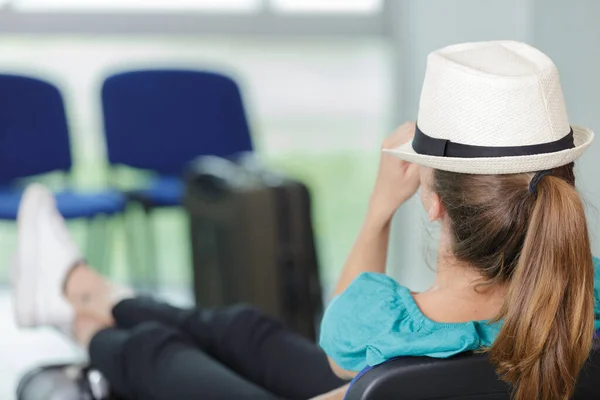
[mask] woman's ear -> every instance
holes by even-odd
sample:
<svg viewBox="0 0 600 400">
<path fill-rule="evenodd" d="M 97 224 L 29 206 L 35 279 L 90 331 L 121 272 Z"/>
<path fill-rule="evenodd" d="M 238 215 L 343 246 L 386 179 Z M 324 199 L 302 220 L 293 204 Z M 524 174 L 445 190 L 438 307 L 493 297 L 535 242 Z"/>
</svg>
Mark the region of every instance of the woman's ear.
<svg viewBox="0 0 600 400">
<path fill-rule="evenodd" d="M 428 211 L 428 217 L 430 222 L 433 222 L 441 218 L 443 213 L 443 207 L 439 195 L 433 192 L 430 195 Z"/>
</svg>

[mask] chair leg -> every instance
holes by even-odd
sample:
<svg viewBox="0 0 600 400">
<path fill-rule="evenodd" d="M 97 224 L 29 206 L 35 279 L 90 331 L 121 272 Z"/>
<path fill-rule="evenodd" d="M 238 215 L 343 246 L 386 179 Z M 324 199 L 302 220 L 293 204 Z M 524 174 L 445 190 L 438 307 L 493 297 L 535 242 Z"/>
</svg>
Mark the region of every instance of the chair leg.
<svg viewBox="0 0 600 400">
<path fill-rule="evenodd" d="M 120 220 L 125 239 L 125 247 L 127 266 L 127 277 L 130 284 L 134 284 L 135 277 L 139 276 L 143 261 L 141 261 L 137 252 L 138 248 L 136 241 L 135 222 L 134 216 L 135 211 L 130 204 L 124 212 L 119 220 Z"/>
<path fill-rule="evenodd" d="M 89 218 L 91 219 L 86 219 L 85 242 L 85 257 L 88 264 L 98 268 L 95 264 L 97 260 L 95 256 L 96 248 L 96 243 L 95 245 L 96 237 L 94 227 L 94 218 Z"/>
<path fill-rule="evenodd" d="M 4 221 L 0 221 L 0 254 L 2 254 L 0 273 L 0 281 L 6 282 L 10 282 L 12 278 L 10 268 L 14 258 L 13 253 L 16 248 L 18 236 L 16 225 L 13 221 Z"/>
<path fill-rule="evenodd" d="M 101 273 L 107 277 L 110 273 L 109 262 L 111 253 L 109 249 L 111 245 L 109 235 L 110 237 L 108 218 L 106 215 L 100 215 L 88 220 L 86 244 L 86 254 L 88 262 Z"/>
<path fill-rule="evenodd" d="M 97 255 L 99 264 L 105 276 L 110 276 L 113 271 L 112 268 L 113 243 L 114 237 L 112 229 L 113 226 L 112 221 L 113 216 L 101 215 L 99 221 L 99 232 L 98 255 Z"/>
<path fill-rule="evenodd" d="M 141 211 L 136 207 L 130 206 L 124 215 L 124 222 L 126 230 L 127 246 L 128 257 L 130 264 L 130 276 L 131 284 L 141 289 L 155 290 L 159 287 L 158 276 L 158 271 L 156 259 L 156 247 L 155 232 L 152 219 L 152 208 L 141 206 Z"/>
<path fill-rule="evenodd" d="M 147 262 L 146 267 L 146 282 L 149 288 L 155 290 L 159 288 L 159 279 L 158 256 L 156 235 L 155 222 L 153 218 L 153 208 L 144 205 L 144 213 L 146 241 L 147 246 L 145 252 Z"/>
</svg>

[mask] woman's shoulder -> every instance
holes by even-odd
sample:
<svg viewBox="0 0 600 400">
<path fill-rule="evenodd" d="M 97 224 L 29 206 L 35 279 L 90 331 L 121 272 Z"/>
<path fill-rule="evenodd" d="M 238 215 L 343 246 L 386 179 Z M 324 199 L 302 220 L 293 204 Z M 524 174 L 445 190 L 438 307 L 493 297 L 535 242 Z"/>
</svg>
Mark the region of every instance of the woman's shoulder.
<svg viewBox="0 0 600 400">
<path fill-rule="evenodd" d="M 353 288 L 369 288 L 379 290 L 387 288 L 388 289 L 404 291 L 409 291 L 409 289 L 401 285 L 396 280 L 389 276 L 385 274 L 372 272 L 363 272 L 356 277 L 348 287 L 346 290 Z M 372 284 L 376 284 L 376 286 L 372 286 Z"/>
<path fill-rule="evenodd" d="M 386 334 L 397 337 L 410 332 L 419 331 L 419 326 L 412 321 L 411 313 L 406 304 L 406 296 L 410 296 L 410 291 L 386 275 L 374 273 L 362 273 L 339 295 L 334 298 L 327 307 L 322 321 L 319 344 L 330 357 L 343 369 L 354 371 L 359 371 L 367 365 L 367 354 L 373 351 L 379 351 L 381 341 L 387 342 Z"/>
<path fill-rule="evenodd" d="M 378 273 L 367 272 L 359 274 L 342 294 L 333 299 L 327 310 L 339 312 L 344 311 L 353 312 L 358 319 L 362 315 L 366 319 L 372 321 L 374 317 L 387 319 L 391 317 L 396 320 L 410 318 L 415 316 L 416 306 L 410 291 L 407 287 L 401 285 L 392 278 L 384 274 Z"/>
<path fill-rule="evenodd" d="M 600 310 L 600 258 L 599 258 L 595 256 L 593 257 L 594 273 L 594 289 L 596 300 L 596 305 Z"/>
<path fill-rule="evenodd" d="M 361 323 L 370 324 L 375 331 L 383 320 L 401 321 L 410 317 L 413 313 L 408 300 L 411 296 L 409 289 L 403 286 L 387 275 L 367 272 L 361 274 L 339 295 L 332 300 L 326 310 L 323 320 L 322 329 L 328 329 L 332 325 L 345 328 L 348 323 L 357 324 Z M 378 321 L 378 324 L 373 324 L 372 321 Z"/>
<path fill-rule="evenodd" d="M 344 369 L 358 371 L 368 365 L 376 365 L 389 359 L 400 356 L 420 356 L 447 357 L 466 350 L 473 350 L 487 344 L 493 335 L 492 328 L 477 322 L 471 322 L 455 324 L 447 323 L 438 323 L 425 317 L 418 307 L 409 289 L 401 285 L 389 276 L 375 273 L 363 273 L 340 295 L 333 300 L 327 309 L 322 323 L 320 342 L 321 346 L 331 358 Z"/>
</svg>

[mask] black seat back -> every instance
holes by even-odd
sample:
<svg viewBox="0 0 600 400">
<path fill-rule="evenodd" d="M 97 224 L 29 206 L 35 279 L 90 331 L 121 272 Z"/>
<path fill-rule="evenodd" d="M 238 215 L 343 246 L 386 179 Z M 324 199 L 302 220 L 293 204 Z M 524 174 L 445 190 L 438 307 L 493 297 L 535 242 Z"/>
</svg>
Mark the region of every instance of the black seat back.
<svg viewBox="0 0 600 400">
<path fill-rule="evenodd" d="M 486 355 L 469 353 L 446 359 L 437 359 L 426 357 L 403 357 L 391 360 L 372 369 L 359 378 L 352 386 L 347 394 L 346 400 L 384 400 L 388 399 L 403 400 L 461 400 L 465 399 L 480 400 L 510 400 L 510 387 L 498 378 Z M 593 399 L 600 399 L 600 342 L 595 341 L 590 357 L 579 378 L 574 400 Z"/>
</svg>

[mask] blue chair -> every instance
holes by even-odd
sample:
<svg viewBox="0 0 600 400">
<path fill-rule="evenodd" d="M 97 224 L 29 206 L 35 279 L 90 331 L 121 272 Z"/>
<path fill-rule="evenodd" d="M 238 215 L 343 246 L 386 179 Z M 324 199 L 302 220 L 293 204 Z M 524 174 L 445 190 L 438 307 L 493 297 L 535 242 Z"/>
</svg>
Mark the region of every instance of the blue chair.
<svg viewBox="0 0 600 400">
<path fill-rule="evenodd" d="M 212 155 L 226 157 L 240 153 L 252 151 L 251 137 L 239 89 L 236 83 L 230 78 L 217 73 L 185 70 L 141 70 L 121 73 L 108 77 L 102 86 L 102 101 L 104 113 L 104 124 L 109 162 L 114 165 L 123 165 L 154 172 L 157 176 L 144 187 L 132 192 L 133 197 L 151 208 L 180 205 L 183 192 L 182 174 L 189 163 L 200 155 Z"/>
<path fill-rule="evenodd" d="M 143 232 L 146 236 L 145 264 L 154 264 L 155 257 L 147 255 L 155 249 L 155 237 L 150 225 L 151 211 L 158 207 L 172 207 L 181 205 L 184 189 L 182 176 L 190 162 L 199 156 L 208 155 L 227 157 L 252 151 L 253 146 L 240 92 L 236 83 L 230 78 L 218 73 L 175 69 L 171 70 L 142 70 L 123 72 L 108 77 L 102 85 L 102 99 L 107 150 L 109 163 L 114 166 L 121 165 L 152 172 L 153 176 L 146 184 L 129 192 L 129 198 L 143 206 L 146 217 L 143 221 L 136 221 L 135 226 L 144 226 Z M 149 278 L 155 278 L 156 272 L 146 271 L 142 273 Z M 151 282 L 149 286 L 155 286 L 156 282 Z M 157 268 L 149 265 L 145 268 Z"/>
<path fill-rule="evenodd" d="M 28 178 L 50 172 L 59 171 L 67 174 L 71 171 L 72 163 L 69 133 L 63 99 L 60 92 L 54 85 L 36 78 L 14 75 L 0 74 L 0 220 L 16 220 L 18 208 L 24 187 L 22 178 Z M 125 209 L 126 199 L 119 191 L 105 190 L 99 192 L 87 193 L 67 189 L 57 193 L 57 206 L 65 219 L 85 219 L 90 221 L 102 216 L 110 216 L 121 212 Z M 88 237 L 88 241 L 100 245 L 99 238 Z M 106 254 L 105 249 L 98 249 L 98 254 Z"/>
</svg>

